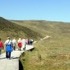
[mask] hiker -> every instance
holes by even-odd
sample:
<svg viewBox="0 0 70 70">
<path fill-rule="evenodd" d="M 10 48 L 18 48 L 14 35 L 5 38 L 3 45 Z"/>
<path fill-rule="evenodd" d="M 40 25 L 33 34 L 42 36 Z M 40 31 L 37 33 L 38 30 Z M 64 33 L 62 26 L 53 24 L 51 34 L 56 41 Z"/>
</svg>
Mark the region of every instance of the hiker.
<svg viewBox="0 0 70 70">
<path fill-rule="evenodd" d="M 22 41 L 20 37 L 18 40 L 18 50 L 21 50 L 22 46 Z"/>
<path fill-rule="evenodd" d="M 12 41 L 9 36 L 8 38 L 5 42 L 5 46 L 6 54 L 6 58 L 10 58 L 9 59 L 11 58 L 11 53 L 13 50 Z"/>
<path fill-rule="evenodd" d="M 34 40 L 32 39 L 30 39 L 30 43 L 29 41 L 30 45 L 32 45 Z"/>
<path fill-rule="evenodd" d="M 22 48 L 20 49 L 25 50 L 26 46 L 26 39 L 22 39 Z"/>
<path fill-rule="evenodd" d="M 29 40 L 30 39 L 26 39 L 26 44 L 28 44 Z"/>
<path fill-rule="evenodd" d="M 34 41 L 33 39 L 28 39 L 28 45 L 32 45 Z"/>
<path fill-rule="evenodd" d="M 16 41 L 15 37 L 12 41 L 13 49 L 14 51 L 16 48 Z"/>
<path fill-rule="evenodd" d="M 0 39 L 0 54 L 1 56 L 1 51 L 4 47 L 2 40 L 1 42 L 1 37 Z"/>
</svg>

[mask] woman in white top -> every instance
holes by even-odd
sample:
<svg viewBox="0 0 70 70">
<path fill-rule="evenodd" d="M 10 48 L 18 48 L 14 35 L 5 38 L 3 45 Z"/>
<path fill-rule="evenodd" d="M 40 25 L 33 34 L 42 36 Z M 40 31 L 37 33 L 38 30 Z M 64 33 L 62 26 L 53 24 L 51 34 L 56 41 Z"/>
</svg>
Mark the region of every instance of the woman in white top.
<svg viewBox="0 0 70 70">
<path fill-rule="evenodd" d="M 20 49 L 25 50 L 26 48 L 26 39 L 22 39 L 22 48 Z"/>
<path fill-rule="evenodd" d="M 16 41 L 15 37 L 12 41 L 14 51 L 16 48 Z"/>
</svg>

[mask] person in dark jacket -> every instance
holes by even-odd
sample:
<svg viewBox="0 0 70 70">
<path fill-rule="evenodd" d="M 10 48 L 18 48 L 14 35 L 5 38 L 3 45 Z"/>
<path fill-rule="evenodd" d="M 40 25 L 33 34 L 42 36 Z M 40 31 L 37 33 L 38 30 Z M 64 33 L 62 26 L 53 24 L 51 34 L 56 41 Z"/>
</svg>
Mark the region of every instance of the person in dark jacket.
<svg viewBox="0 0 70 70">
<path fill-rule="evenodd" d="M 0 39 L 0 54 L 1 56 L 1 51 L 4 47 L 2 40 L 1 42 L 1 37 Z"/>
<path fill-rule="evenodd" d="M 6 58 L 11 58 L 11 53 L 13 49 L 12 42 L 12 41 L 9 36 L 8 38 L 5 42 L 5 46 L 6 54 Z"/>
</svg>

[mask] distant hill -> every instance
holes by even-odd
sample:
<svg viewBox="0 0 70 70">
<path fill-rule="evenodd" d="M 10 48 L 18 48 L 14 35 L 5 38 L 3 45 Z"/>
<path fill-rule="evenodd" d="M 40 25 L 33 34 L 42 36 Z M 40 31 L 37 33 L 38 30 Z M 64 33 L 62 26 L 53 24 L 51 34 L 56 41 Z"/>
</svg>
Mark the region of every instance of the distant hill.
<svg viewBox="0 0 70 70">
<path fill-rule="evenodd" d="M 69 62 L 70 58 L 70 23 L 60 22 L 54 22 L 41 20 L 37 21 L 39 20 L 30 20 L 32 21 L 28 20 L 29 21 L 27 21 L 16 20 L 11 22 L 14 22 L 16 24 L 27 27 L 28 28 L 36 32 L 37 32 L 44 37 L 47 35 L 51 37 L 47 39 L 47 38 L 42 40 L 42 38 L 38 41 L 35 43 L 34 42 L 35 49 L 31 52 L 27 51 L 25 55 L 23 53 L 22 56 L 20 59 L 22 64 L 23 64 L 24 70 L 64 70 L 68 69 L 70 70 L 70 65 L 69 67 L 70 63 L 70 60 Z"/>
<path fill-rule="evenodd" d="M 69 34 L 70 32 L 70 23 L 60 22 L 49 21 L 41 20 L 30 20 L 32 21 L 28 20 L 23 21 L 19 20 L 14 20 L 11 22 L 13 22 L 19 25 L 24 26 L 36 32 L 37 32 L 44 37 L 44 36 L 48 35 L 53 36 L 62 34 L 67 33 Z"/>
<path fill-rule="evenodd" d="M 0 18 L 0 37 L 4 39 L 6 39 L 7 36 L 16 37 L 16 38 L 20 37 L 25 38 L 32 38 L 37 39 L 43 36 L 40 35 L 40 34 L 24 26 L 19 26 L 21 25 L 14 24 L 14 22 L 12 22 L 1 17 Z"/>
<path fill-rule="evenodd" d="M 70 24 L 69 23 L 59 22 L 54 22 L 42 20 L 23 20 L 25 21 L 21 20 L 7 20 L 2 17 L 0 17 L 0 37 L 4 38 L 5 40 L 7 36 L 16 37 L 16 38 L 20 37 L 24 38 L 22 37 L 29 38 L 38 39 L 42 38 L 47 35 L 52 36 L 59 36 L 60 34 L 64 35 L 66 33 L 68 35 L 70 35 Z"/>
<path fill-rule="evenodd" d="M 39 20 L 30 21 L 30 20 L 28 21 L 11 21 L 16 23 L 14 24 L 16 24 L 27 27 L 28 28 L 36 32 L 37 32 L 44 37 L 47 35 L 51 37 L 47 39 L 47 38 L 42 40 L 42 38 L 38 41 L 35 43 L 34 42 L 35 49 L 31 52 L 26 52 L 25 56 L 24 54 L 22 54 L 21 61 L 23 65 L 24 69 L 25 70 L 64 70 L 68 69 L 70 70 L 70 65 L 69 67 L 70 63 L 70 23 L 60 22 L 54 22 L 41 20 L 37 21 Z"/>
</svg>

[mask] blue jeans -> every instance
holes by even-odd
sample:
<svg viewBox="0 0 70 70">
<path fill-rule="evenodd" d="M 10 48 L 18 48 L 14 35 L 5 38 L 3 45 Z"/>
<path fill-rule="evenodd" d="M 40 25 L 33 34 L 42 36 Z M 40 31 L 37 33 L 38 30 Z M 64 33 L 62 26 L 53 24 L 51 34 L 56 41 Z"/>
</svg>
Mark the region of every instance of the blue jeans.
<svg viewBox="0 0 70 70">
<path fill-rule="evenodd" d="M 6 58 L 11 58 L 11 52 L 10 51 L 6 51 Z"/>
</svg>

